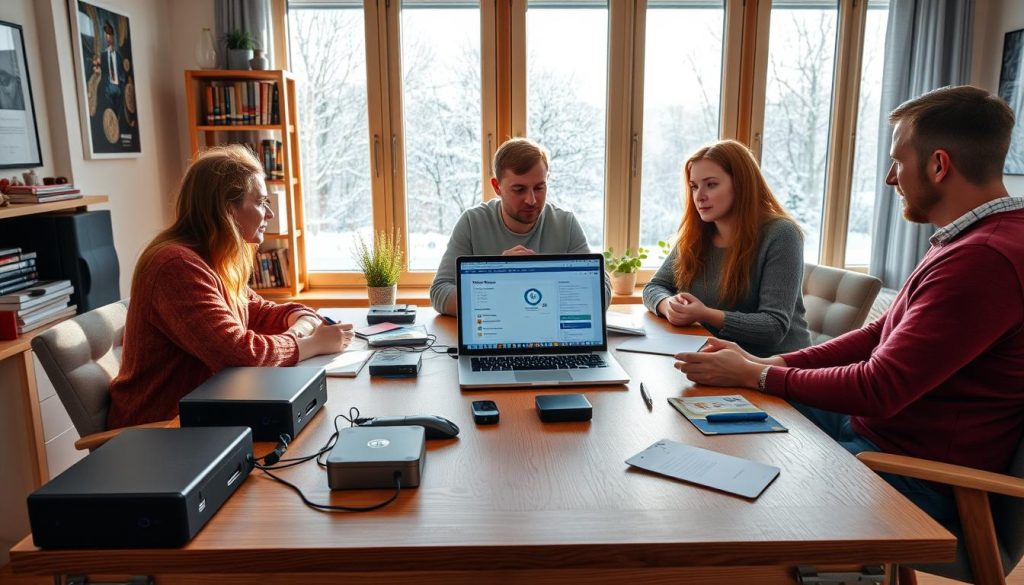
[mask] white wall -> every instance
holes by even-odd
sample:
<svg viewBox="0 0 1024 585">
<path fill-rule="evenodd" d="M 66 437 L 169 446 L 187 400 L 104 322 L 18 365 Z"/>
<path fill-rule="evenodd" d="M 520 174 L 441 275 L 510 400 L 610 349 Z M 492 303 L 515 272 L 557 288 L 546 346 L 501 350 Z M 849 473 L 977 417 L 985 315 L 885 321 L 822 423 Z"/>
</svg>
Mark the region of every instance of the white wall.
<svg viewBox="0 0 1024 585">
<path fill-rule="evenodd" d="M 185 164 L 180 138 L 184 123 L 183 108 L 179 111 L 176 95 L 182 91 L 183 70 L 193 65 L 182 61 L 181 54 L 190 51 L 195 40 L 174 37 L 178 22 L 193 17 L 180 15 L 183 7 L 158 0 L 105 0 L 103 4 L 130 17 L 135 80 L 142 149 L 142 157 L 121 159 L 89 160 L 85 157 L 79 117 L 76 77 L 78 73 L 74 60 L 67 2 L 63 0 L 4 0 L 0 5 L 0 19 L 23 25 L 44 164 L 37 172 L 42 176 L 58 174 L 70 176 L 85 194 L 103 194 L 109 196 L 110 204 L 96 207 L 111 210 L 115 244 L 121 264 L 120 292 L 126 297 L 137 257 L 143 246 L 170 221 L 173 194 Z M 188 0 L 192 5 L 207 9 L 212 19 L 213 0 Z M 5 170 L 1 175 L 15 174 Z"/>
<path fill-rule="evenodd" d="M 973 83 L 994 93 L 998 91 L 998 87 L 1004 37 L 1005 33 L 1024 28 L 1024 3 L 1019 0 L 977 0 L 971 78 Z M 1024 195 L 1024 176 L 1006 176 L 1005 183 L 1011 195 Z"/>
</svg>

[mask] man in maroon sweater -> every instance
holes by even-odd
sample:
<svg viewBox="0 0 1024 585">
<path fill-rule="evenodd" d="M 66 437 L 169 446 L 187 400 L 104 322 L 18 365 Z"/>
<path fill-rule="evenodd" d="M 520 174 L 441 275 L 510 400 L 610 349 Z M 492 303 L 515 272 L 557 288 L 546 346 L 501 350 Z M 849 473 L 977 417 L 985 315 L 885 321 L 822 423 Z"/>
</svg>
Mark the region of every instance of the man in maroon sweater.
<svg viewBox="0 0 1024 585">
<path fill-rule="evenodd" d="M 1006 472 L 1024 431 L 1024 198 L 1008 196 L 1001 174 L 1014 122 L 1011 110 L 998 98 L 976 88 L 965 86 L 938 89 L 901 105 L 889 115 L 893 124 L 892 165 L 885 181 L 902 195 L 906 220 L 940 226 L 931 239 L 931 247 L 900 290 L 888 312 L 874 322 L 816 347 L 768 358 L 755 358 L 731 343 L 713 339 L 703 352 L 678 354 L 676 367 L 696 383 L 750 387 L 794 401 L 802 412 L 852 452 L 879 451 L 909 455 L 996 472 Z M 955 506 L 950 496 L 914 479 L 885 477 L 938 521 L 955 521 Z"/>
</svg>

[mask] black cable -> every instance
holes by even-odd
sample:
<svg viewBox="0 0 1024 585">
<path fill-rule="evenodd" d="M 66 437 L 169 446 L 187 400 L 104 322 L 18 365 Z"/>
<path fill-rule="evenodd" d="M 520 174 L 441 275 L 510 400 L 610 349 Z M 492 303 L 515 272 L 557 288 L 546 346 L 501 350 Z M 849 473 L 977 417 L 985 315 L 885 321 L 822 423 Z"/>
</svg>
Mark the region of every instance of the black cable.
<svg viewBox="0 0 1024 585">
<path fill-rule="evenodd" d="M 321 461 L 321 457 L 332 450 L 340 435 L 339 419 L 345 419 L 354 427 L 360 421 L 366 420 L 361 418 L 358 408 L 351 406 L 348 416 L 339 413 L 333 420 L 334 431 L 323 446 L 312 454 L 293 458 L 280 458 L 290 442 L 290 437 L 286 434 L 281 434 L 280 441 L 273 451 L 262 457 L 256 458 L 253 463 L 255 468 L 260 470 L 270 478 L 288 487 L 297 493 L 305 505 L 320 511 L 340 511 L 359 512 L 376 510 L 389 504 L 399 497 L 401 489 L 401 471 L 396 471 L 394 475 L 396 482 L 396 489 L 389 499 L 382 502 L 366 506 L 348 506 L 321 504 L 310 501 L 304 494 L 298 486 L 276 475 L 272 471 L 292 467 L 310 460 L 315 459 L 320 467 L 326 467 L 326 463 Z"/>
<path fill-rule="evenodd" d="M 377 510 L 391 503 L 400 495 L 401 487 L 401 471 L 395 471 L 394 476 L 396 482 L 395 491 L 388 499 L 378 503 L 366 506 L 347 506 L 320 504 L 310 501 L 297 486 L 275 475 L 265 468 L 259 465 L 255 465 L 268 476 L 274 480 L 285 485 L 297 493 L 305 505 L 319 511 L 342 511 L 359 512 Z"/>
</svg>

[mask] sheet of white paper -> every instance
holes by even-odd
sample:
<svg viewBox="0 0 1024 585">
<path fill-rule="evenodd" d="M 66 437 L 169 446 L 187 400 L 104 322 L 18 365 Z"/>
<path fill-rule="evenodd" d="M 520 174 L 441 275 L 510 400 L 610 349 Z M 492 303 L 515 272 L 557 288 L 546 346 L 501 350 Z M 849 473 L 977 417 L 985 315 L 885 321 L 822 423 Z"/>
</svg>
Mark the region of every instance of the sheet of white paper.
<svg viewBox="0 0 1024 585">
<path fill-rule="evenodd" d="M 627 464 L 681 480 L 750 498 L 755 498 L 780 474 L 780 468 L 699 448 L 669 440 L 663 439 L 627 460 Z"/>
<path fill-rule="evenodd" d="M 709 338 L 705 336 L 697 336 L 682 334 L 673 334 L 659 335 L 649 334 L 645 337 L 639 337 L 627 340 L 615 347 L 619 351 L 623 351 L 655 354 L 673 356 L 678 353 L 698 351 Z"/>
<path fill-rule="evenodd" d="M 297 365 L 312 367 L 325 367 L 327 376 L 338 377 L 356 377 L 373 352 L 369 350 L 350 350 L 337 354 L 315 356 L 298 363 Z"/>
</svg>

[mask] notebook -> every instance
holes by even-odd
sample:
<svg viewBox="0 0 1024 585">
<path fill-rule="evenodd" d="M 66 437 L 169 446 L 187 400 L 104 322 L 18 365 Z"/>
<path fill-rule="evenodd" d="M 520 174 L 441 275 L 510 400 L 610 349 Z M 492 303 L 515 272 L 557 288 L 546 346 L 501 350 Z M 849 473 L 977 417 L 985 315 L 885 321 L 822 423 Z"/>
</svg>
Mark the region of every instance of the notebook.
<svg viewBox="0 0 1024 585">
<path fill-rule="evenodd" d="M 740 434 L 772 432 L 788 432 L 787 428 L 756 406 L 752 404 L 740 395 L 721 396 L 671 397 L 666 400 L 702 433 L 708 435 Z M 708 421 L 709 414 L 713 420 L 716 416 L 723 418 L 735 417 L 741 419 L 746 416 L 764 417 L 759 420 L 738 420 Z"/>
<path fill-rule="evenodd" d="M 627 340 L 617 346 L 616 350 L 621 351 L 656 354 L 661 355 L 674 356 L 679 353 L 696 352 L 700 350 L 708 340 L 708 336 L 698 336 L 682 334 L 653 334 L 649 336 Z"/>
<path fill-rule="evenodd" d="M 616 384 L 627 384 L 629 376 L 608 352 L 604 305 L 604 258 L 598 254 L 569 255 L 490 256 L 459 257 L 456 262 L 459 342 L 459 382 L 462 389 L 499 387 Z"/>
<path fill-rule="evenodd" d="M 315 356 L 298 363 L 298 366 L 323 367 L 328 377 L 356 377 L 374 352 L 369 350 L 350 350 L 341 353 Z"/>
</svg>

